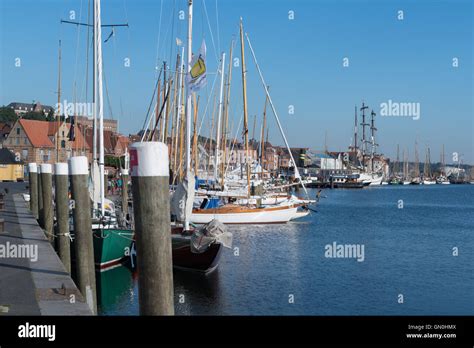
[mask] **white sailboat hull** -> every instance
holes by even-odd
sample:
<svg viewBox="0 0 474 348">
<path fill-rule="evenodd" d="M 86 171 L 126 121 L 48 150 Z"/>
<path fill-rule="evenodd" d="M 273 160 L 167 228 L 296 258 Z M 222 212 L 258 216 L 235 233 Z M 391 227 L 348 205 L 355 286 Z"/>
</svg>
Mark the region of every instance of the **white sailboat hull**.
<svg viewBox="0 0 474 348">
<path fill-rule="evenodd" d="M 382 184 L 383 176 L 384 175 L 379 174 L 359 173 L 359 177 L 357 181 L 360 182 L 364 183 L 366 186 L 367 184 L 370 186 L 377 186 Z"/>
<path fill-rule="evenodd" d="M 297 211 L 297 207 L 285 207 L 281 209 L 267 209 L 263 208 L 259 209 L 250 209 L 254 211 L 231 213 L 219 213 L 217 209 L 209 209 L 209 213 L 192 213 L 190 221 L 196 224 L 206 224 L 215 219 L 225 224 L 263 224 L 282 223 L 286 223 L 291 220 L 307 215 L 306 211 L 304 215 Z"/>
<path fill-rule="evenodd" d="M 276 205 L 284 202 L 288 200 L 288 197 L 282 196 L 280 197 L 267 197 L 261 198 L 261 204 L 264 205 Z M 256 205 L 257 203 L 257 198 L 245 198 L 243 199 L 238 199 L 236 203 L 242 205 Z"/>
<path fill-rule="evenodd" d="M 378 186 L 382 184 L 383 176 L 379 176 L 381 177 L 376 177 L 371 180 L 370 181 L 369 187 L 370 186 Z"/>
<path fill-rule="evenodd" d="M 303 211 L 297 211 L 295 215 L 291 220 L 293 220 L 304 217 L 308 215 L 309 215 L 310 212 L 307 210 Z"/>
</svg>

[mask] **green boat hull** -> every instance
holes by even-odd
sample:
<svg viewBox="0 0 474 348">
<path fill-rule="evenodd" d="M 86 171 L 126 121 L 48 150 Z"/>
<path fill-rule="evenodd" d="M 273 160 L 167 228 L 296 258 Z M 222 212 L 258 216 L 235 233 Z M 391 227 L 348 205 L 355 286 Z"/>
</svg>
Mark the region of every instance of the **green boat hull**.
<svg viewBox="0 0 474 348">
<path fill-rule="evenodd" d="M 133 233 L 133 231 L 128 229 L 111 228 L 109 229 L 94 229 L 93 232 L 94 258 L 96 267 L 100 267 L 102 269 L 109 268 L 120 264 L 123 259 L 128 258 L 130 255 Z"/>
</svg>

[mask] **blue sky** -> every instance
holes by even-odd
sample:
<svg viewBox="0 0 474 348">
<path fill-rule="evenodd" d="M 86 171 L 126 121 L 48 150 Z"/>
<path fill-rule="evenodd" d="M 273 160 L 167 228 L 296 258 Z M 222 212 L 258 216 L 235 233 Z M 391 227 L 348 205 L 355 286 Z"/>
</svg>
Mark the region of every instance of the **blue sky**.
<svg viewBox="0 0 474 348">
<path fill-rule="evenodd" d="M 379 114 L 381 102 L 420 102 L 421 116 L 418 121 L 408 117 L 377 117 L 379 150 L 393 158 L 398 144 L 413 156 L 415 139 L 419 142 L 420 158 L 424 159 L 424 147 L 431 146 L 432 161 L 437 161 L 444 142 L 448 161 L 451 153 L 458 152 L 466 163 L 473 163 L 474 112 L 473 99 L 473 6 L 470 0 L 438 1 L 381 1 L 239 0 L 195 0 L 193 50 L 197 52 L 202 39 L 206 39 L 209 70 L 215 72 L 220 51 L 228 52 L 232 38 L 238 39 L 239 16 L 243 16 L 245 29 L 249 34 L 286 134 L 291 145 L 323 149 L 326 135 L 331 150 L 345 150 L 352 140 L 354 107 L 364 101 Z M 85 101 L 86 32 L 83 28 L 59 23 L 60 19 L 69 19 L 70 11 L 75 11 L 77 21 L 87 22 L 88 0 L 0 0 L 0 37 L 1 61 L 0 104 L 37 100 L 49 105 L 56 104 L 58 39 L 62 39 L 62 99 Z M 186 0 L 102 0 L 102 24 L 129 22 L 130 29 L 117 28 L 115 36 L 103 45 L 105 71 L 109 102 L 105 101 L 105 114 L 119 120 L 120 131 L 127 134 L 137 132 L 142 126 L 157 76 L 155 68 L 163 59 L 174 68 L 177 48 L 174 43 L 176 36 L 185 41 L 187 25 L 185 20 L 179 20 L 179 10 L 186 10 Z M 252 134 L 253 115 L 257 115 L 257 133 L 260 128 L 265 96 L 248 47 L 246 47 L 250 128 Z M 242 113 L 241 68 L 233 68 L 231 117 L 235 128 Z M 202 118 L 215 75 L 209 73 L 207 87 L 201 91 L 200 114 Z M 284 144 L 273 119 L 269 124 L 271 143 Z M 208 135 L 209 111 L 204 120 L 202 134 Z M 237 41 L 233 55 L 240 57 L 240 45 Z M 457 57 L 460 65 L 454 69 L 451 61 Z M 103 39 L 109 35 L 111 29 L 103 28 Z M 343 67 L 343 57 L 349 58 L 349 67 Z M 404 20 L 398 20 L 398 10 L 403 10 Z M 21 67 L 15 67 L 15 58 L 21 58 Z M 130 58 L 130 67 L 124 67 L 124 58 Z M 288 114 L 289 104 L 294 106 L 294 115 Z M 288 11 L 294 11 L 294 20 L 288 18 Z"/>
</svg>

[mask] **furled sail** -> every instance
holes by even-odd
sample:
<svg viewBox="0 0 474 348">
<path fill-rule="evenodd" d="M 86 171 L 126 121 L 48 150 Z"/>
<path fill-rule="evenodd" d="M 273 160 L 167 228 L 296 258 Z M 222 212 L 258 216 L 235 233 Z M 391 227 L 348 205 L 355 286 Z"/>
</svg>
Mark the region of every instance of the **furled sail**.
<svg viewBox="0 0 474 348">
<path fill-rule="evenodd" d="M 192 173 L 188 171 L 186 176 L 182 182 L 178 185 L 171 199 L 171 214 L 176 216 L 177 221 L 182 222 L 186 221 L 186 217 L 190 217 L 192 213 L 194 197 L 195 189 L 195 179 Z"/>
<path fill-rule="evenodd" d="M 204 252 L 209 248 L 212 243 L 216 242 L 220 242 L 224 247 L 231 248 L 232 242 L 233 237 L 231 232 L 228 232 L 226 226 L 222 223 L 215 219 L 203 226 L 199 230 L 195 231 L 191 237 L 191 251 L 194 253 L 200 253 Z"/>
<path fill-rule="evenodd" d="M 99 167 L 97 163 L 97 161 L 93 161 L 91 167 L 91 175 L 89 181 L 89 192 L 91 200 L 92 200 L 94 209 L 97 209 L 98 205 L 100 202 L 100 172 Z"/>
</svg>

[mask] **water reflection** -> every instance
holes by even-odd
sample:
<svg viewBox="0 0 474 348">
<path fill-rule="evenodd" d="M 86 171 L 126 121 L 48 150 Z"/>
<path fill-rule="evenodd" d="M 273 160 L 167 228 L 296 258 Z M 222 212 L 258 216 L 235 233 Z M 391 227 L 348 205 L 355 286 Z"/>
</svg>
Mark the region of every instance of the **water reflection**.
<svg viewBox="0 0 474 348">
<path fill-rule="evenodd" d="M 207 275 L 197 273 L 175 270 L 173 274 L 174 280 L 175 295 L 174 299 L 175 307 L 175 313 L 179 315 L 207 315 L 216 314 L 222 306 L 221 302 L 223 299 L 220 289 L 219 269 Z"/>
<path fill-rule="evenodd" d="M 97 296 L 99 311 L 102 315 L 116 314 L 118 304 L 121 306 L 128 305 L 134 301 L 134 288 L 132 280 L 132 274 L 129 268 L 124 266 L 120 266 L 115 268 L 101 272 L 96 272 Z"/>
</svg>

